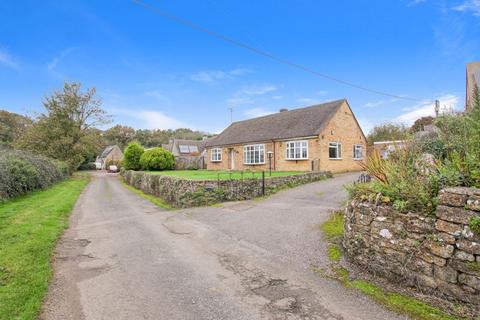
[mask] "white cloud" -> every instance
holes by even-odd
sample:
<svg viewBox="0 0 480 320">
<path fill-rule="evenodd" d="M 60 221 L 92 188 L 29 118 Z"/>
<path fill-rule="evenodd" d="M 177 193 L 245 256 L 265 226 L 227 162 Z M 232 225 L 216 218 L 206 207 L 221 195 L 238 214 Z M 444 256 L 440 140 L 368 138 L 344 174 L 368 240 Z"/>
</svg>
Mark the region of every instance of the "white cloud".
<svg viewBox="0 0 480 320">
<path fill-rule="evenodd" d="M 385 100 L 381 100 L 367 103 L 363 106 L 367 108 L 372 108 L 384 105 L 389 103 L 393 103 L 399 100 L 395 98 L 391 98 L 393 99 Z"/>
<path fill-rule="evenodd" d="M 198 72 L 190 75 L 190 79 L 197 82 L 204 83 L 208 84 L 224 80 L 231 80 L 237 77 L 245 75 L 253 72 L 252 70 L 244 68 L 233 69 L 228 71 L 216 70 L 207 70 Z"/>
<path fill-rule="evenodd" d="M 403 114 L 396 118 L 397 121 L 405 123 L 409 125 L 413 124 L 414 121 L 422 117 L 435 115 L 435 102 L 426 102 L 424 103 L 420 103 L 410 107 L 404 108 L 407 112 Z M 443 112 L 452 110 L 458 108 L 459 97 L 455 95 L 449 94 L 450 95 L 445 95 L 438 98 L 440 102 L 441 110 Z"/>
<path fill-rule="evenodd" d="M 65 78 L 65 76 L 57 70 L 57 68 L 60 62 L 71 53 L 74 49 L 75 48 L 66 48 L 66 49 L 60 52 L 60 54 L 55 57 L 48 63 L 47 64 L 47 68 L 48 72 L 57 77 L 61 78 Z"/>
<path fill-rule="evenodd" d="M 480 16 L 480 0 L 466 0 L 461 4 L 453 8 L 454 10 L 462 12 L 471 12 L 476 16 Z"/>
<path fill-rule="evenodd" d="M 181 121 L 169 116 L 164 113 L 160 111 L 148 109 L 140 109 L 121 107 L 112 107 L 108 108 L 108 112 L 115 115 L 117 117 L 122 118 L 122 123 L 127 123 L 132 126 L 136 128 L 147 129 L 166 129 L 189 128 L 194 129 L 193 127 Z"/>
<path fill-rule="evenodd" d="M 17 69 L 18 67 L 18 63 L 7 51 L 0 49 L 0 65 L 3 65 L 10 68 Z"/>
<path fill-rule="evenodd" d="M 275 111 L 263 109 L 264 108 L 253 108 L 251 109 L 245 110 L 244 114 L 248 117 L 250 118 L 254 118 L 263 116 L 275 113 Z"/>
<path fill-rule="evenodd" d="M 365 135 L 368 135 L 369 133 L 374 127 L 377 123 L 371 120 L 372 119 L 362 118 L 358 118 L 358 121 Z"/>
<path fill-rule="evenodd" d="M 279 95 L 274 95 L 276 96 L 272 96 L 272 99 L 277 100 L 279 100 L 283 99 L 283 96 Z"/>
<path fill-rule="evenodd" d="M 409 7 L 418 5 L 419 4 L 426 2 L 426 0 L 413 0 L 409 2 L 408 5 Z"/>
<path fill-rule="evenodd" d="M 302 104 L 308 104 L 312 105 L 318 103 L 320 103 L 319 99 L 310 98 L 306 97 L 304 97 L 296 100 L 297 103 Z"/>
<path fill-rule="evenodd" d="M 325 96 L 329 93 L 328 92 L 324 90 L 319 90 L 321 91 L 317 91 L 316 94 L 320 96 Z"/>
<path fill-rule="evenodd" d="M 180 121 L 168 116 L 163 113 L 159 111 L 143 110 L 144 111 L 139 111 L 135 113 L 134 117 L 144 122 L 145 128 L 150 129 L 172 129 L 190 127 L 181 121 Z"/>
<path fill-rule="evenodd" d="M 237 96 L 239 97 L 232 97 L 228 99 L 227 100 L 227 104 L 232 107 L 242 105 L 249 105 L 255 103 L 253 102 L 255 101 L 248 97 L 243 97 Z"/>
<path fill-rule="evenodd" d="M 245 94 L 246 95 L 263 95 L 267 93 L 272 92 L 277 90 L 277 87 L 273 85 L 269 84 L 264 84 L 260 85 L 253 85 L 247 86 L 242 88 L 241 93 Z"/>
<path fill-rule="evenodd" d="M 144 93 L 146 97 L 147 96 L 153 98 L 159 102 L 165 105 L 171 105 L 171 101 L 168 97 L 157 90 L 152 90 Z"/>
</svg>

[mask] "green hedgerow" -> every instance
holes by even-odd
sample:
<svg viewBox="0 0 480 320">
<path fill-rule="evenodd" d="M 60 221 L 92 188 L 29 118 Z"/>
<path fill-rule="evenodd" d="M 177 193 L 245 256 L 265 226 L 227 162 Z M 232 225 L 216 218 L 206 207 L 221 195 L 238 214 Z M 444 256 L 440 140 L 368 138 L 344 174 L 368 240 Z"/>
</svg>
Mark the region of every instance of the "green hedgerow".
<svg viewBox="0 0 480 320">
<path fill-rule="evenodd" d="M 140 144 L 136 143 L 130 143 L 125 149 L 124 154 L 123 165 L 126 170 L 141 170 L 140 159 L 144 152 L 144 149 Z"/>
<path fill-rule="evenodd" d="M 56 182 L 66 178 L 70 173 L 67 164 L 28 152 L 15 150 L 3 150 L 0 154 L 0 202 L 5 200 L 37 189 L 41 189 L 51 185 Z"/>
<path fill-rule="evenodd" d="M 140 158 L 140 164 L 143 170 L 170 170 L 175 168 L 175 158 L 172 153 L 162 148 L 152 148 L 144 152 Z"/>
</svg>

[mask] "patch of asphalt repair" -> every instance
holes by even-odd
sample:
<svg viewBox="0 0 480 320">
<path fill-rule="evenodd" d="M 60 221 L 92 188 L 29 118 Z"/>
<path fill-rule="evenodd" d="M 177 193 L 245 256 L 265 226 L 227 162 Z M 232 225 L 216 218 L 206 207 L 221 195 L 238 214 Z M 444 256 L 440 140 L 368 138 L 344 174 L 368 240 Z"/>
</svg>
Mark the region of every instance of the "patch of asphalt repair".
<svg viewBox="0 0 480 320">
<path fill-rule="evenodd" d="M 311 227 L 319 224 L 323 218 L 322 208 L 327 208 L 328 200 L 318 198 L 317 189 L 330 189 L 333 196 L 340 201 L 342 197 L 337 187 L 346 180 L 319 183 L 300 190 L 298 188 L 283 192 L 283 196 L 252 202 L 172 212 L 164 211 L 124 187 L 115 176 L 97 173 L 80 198 L 71 217 L 70 227 L 59 242 L 54 267 L 54 276 L 40 318 L 44 320 L 75 319 L 188 319 L 239 319 L 406 319 L 385 309 L 366 297 L 344 288 L 334 281 L 317 277 L 311 271 L 311 263 L 322 259 L 308 257 L 321 251 L 309 252 L 316 233 L 321 237 L 317 228 Z M 289 202 L 297 205 L 297 210 L 291 213 L 298 219 L 290 219 L 282 207 Z M 296 236 L 295 232 L 312 232 L 305 238 Z M 320 211 L 317 218 L 310 213 L 316 205 Z M 263 235 L 251 236 L 254 228 Z M 285 228 L 285 223 L 291 225 L 292 233 Z M 320 203 L 310 199 L 310 192 Z M 232 205 L 236 206 L 235 210 L 228 209 Z M 282 237 L 274 236 L 280 232 Z"/>
</svg>

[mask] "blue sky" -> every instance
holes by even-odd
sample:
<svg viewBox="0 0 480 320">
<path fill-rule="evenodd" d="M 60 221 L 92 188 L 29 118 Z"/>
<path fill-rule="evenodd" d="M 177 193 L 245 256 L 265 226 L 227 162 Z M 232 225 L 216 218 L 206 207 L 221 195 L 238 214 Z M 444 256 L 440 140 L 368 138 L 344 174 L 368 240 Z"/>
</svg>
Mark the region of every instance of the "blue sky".
<svg viewBox="0 0 480 320">
<path fill-rule="evenodd" d="M 0 109 L 33 115 L 42 110 L 42 97 L 62 87 L 63 81 L 80 81 L 85 87 L 96 87 L 105 109 L 115 116 L 113 122 L 130 125 L 136 128 L 165 128 L 188 127 L 213 132 L 221 131 L 230 121 L 229 106 L 234 108 L 234 121 L 274 112 L 283 107 L 291 109 L 346 97 L 366 132 L 374 125 L 386 121 L 402 121 L 408 123 L 419 117 L 434 112 L 430 103 L 409 101 L 376 95 L 329 81 L 267 59 L 157 15 L 127 0 L 107 1 L 51 1 L 19 1 L 0 2 Z M 465 63 L 480 59 L 480 0 L 375 0 L 363 1 L 268 0 L 260 1 L 206 0 L 198 1 L 176 0 L 143 0 L 148 3 L 210 29 L 320 72 L 367 87 L 408 97 L 441 100 L 442 106 L 449 108 L 463 108 L 465 96 Z"/>
</svg>

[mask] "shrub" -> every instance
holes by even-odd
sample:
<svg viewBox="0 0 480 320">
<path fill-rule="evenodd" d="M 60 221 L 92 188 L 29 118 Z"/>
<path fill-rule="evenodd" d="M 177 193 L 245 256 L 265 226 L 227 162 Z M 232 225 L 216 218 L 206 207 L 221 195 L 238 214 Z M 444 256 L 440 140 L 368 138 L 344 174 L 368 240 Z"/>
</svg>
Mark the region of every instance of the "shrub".
<svg viewBox="0 0 480 320">
<path fill-rule="evenodd" d="M 5 200 L 37 189 L 44 188 L 68 176 L 70 173 L 66 164 L 38 155 L 33 154 L 28 152 L 12 150 L 3 150 L 0 156 L 0 202 Z"/>
<path fill-rule="evenodd" d="M 124 152 L 124 157 L 123 164 L 125 169 L 128 170 L 140 170 L 141 168 L 140 159 L 141 157 L 144 153 L 144 149 L 140 144 L 136 143 L 130 143 L 126 148 Z"/>
<path fill-rule="evenodd" d="M 96 170 L 96 164 L 93 162 L 87 162 L 89 163 L 84 163 L 79 166 L 78 170 Z"/>
<path fill-rule="evenodd" d="M 174 169 L 175 165 L 175 158 L 172 153 L 162 148 L 155 148 L 147 150 L 143 153 L 140 159 L 140 163 L 141 167 L 145 170 L 165 170 Z"/>
</svg>

